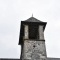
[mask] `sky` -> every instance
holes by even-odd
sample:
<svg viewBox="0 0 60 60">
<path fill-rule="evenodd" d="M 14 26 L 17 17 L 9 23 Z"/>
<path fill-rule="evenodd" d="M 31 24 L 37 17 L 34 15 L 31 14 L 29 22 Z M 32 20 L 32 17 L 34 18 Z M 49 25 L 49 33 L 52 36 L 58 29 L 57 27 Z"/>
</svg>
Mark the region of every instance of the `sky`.
<svg viewBox="0 0 60 60">
<path fill-rule="evenodd" d="M 21 47 L 22 46 L 18 45 L 19 39 L 20 26 L 20 22 L 27 19 L 31 17 L 33 13 L 33 15 L 34 17 L 42 21 L 47 22 L 47 24 L 44 32 L 45 40 L 47 55 L 47 57 L 51 57 L 60 58 L 60 0 L 0 0 L 0 58 L 20 58 L 21 50 L 20 51 Z"/>
</svg>

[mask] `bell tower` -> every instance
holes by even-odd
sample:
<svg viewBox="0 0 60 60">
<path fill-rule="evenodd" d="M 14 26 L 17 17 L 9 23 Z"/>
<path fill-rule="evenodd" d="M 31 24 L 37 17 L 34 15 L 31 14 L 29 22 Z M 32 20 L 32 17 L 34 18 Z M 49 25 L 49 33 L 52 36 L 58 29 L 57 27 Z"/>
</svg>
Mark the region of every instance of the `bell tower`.
<svg viewBox="0 0 60 60">
<path fill-rule="evenodd" d="M 32 16 L 33 17 L 31 17 L 28 19 L 24 21 L 21 21 L 20 35 L 19 40 L 19 45 L 21 45 L 21 55 L 20 59 L 23 60 L 47 60 L 46 49 L 45 44 L 44 33 L 45 27 L 47 23 L 48 22 L 43 22 L 37 19 Z"/>
</svg>

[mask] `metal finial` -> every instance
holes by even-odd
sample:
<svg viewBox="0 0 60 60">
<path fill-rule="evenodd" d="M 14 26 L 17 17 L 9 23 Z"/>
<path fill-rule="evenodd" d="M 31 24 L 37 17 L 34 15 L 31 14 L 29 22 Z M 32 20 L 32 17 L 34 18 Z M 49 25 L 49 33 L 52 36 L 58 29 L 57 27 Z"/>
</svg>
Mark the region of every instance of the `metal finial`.
<svg viewBox="0 0 60 60">
<path fill-rule="evenodd" d="M 33 13 L 32 16 L 33 18 Z"/>
</svg>

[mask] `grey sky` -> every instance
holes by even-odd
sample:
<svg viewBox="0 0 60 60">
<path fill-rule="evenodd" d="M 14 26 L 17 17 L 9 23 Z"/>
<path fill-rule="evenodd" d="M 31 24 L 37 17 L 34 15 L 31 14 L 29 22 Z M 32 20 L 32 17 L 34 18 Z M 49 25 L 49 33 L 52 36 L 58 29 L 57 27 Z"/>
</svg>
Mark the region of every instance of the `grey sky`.
<svg viewBox="0 0 60 60">
<path fill-rule="evenodd" d="M 32 16 L 32 14 L 33 12 L 33 16 L 38 19 L 45 22 L 46 20 L 47 24 L 44 34 L 45 33 L 46 46 L 47 54 L 48 57 L 60 57 L 60 0 L 0 0 L 0 58 L 4 58 L 2 57 L 7 58 L 19 58 L 20 56 L 20 46 L 18 46 L 19 37 L 20 27 L 20 22 L 21 20 L 25 20 Z"/>
</svg>

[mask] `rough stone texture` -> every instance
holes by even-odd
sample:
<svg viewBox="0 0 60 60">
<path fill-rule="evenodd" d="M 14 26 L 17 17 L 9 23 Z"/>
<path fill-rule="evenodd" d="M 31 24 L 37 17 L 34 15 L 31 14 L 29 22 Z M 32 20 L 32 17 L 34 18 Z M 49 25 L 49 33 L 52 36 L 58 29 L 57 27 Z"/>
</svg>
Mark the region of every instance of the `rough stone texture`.
<svg viewBox="0 0 60 60">
<path fill-rule="evenodd" d="M 39 38 L 40 40 L 44 40 L 44 37 L 43 26 L 39 25 Z"/>
<path fill-rule="evenodd" d="M 23 56 L 24 54 L 23 58 L 25 59 L 36 60 L 46 60 L 46 50 L 45 45 L 45 41 L 35 41 L 29 40 L 25 40 L 24 43 L 24 48 L 23 51 L 24 49 Z"/>
</svg>

